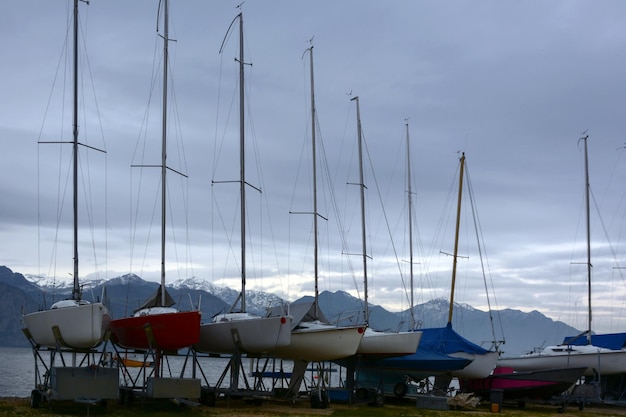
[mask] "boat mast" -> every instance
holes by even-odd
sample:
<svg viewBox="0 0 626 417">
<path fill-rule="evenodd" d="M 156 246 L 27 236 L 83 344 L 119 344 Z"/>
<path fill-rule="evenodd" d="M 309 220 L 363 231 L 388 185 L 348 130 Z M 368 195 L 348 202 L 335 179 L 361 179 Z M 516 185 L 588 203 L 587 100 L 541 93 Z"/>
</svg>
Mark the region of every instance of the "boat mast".
<svg viewBox="0 0 626 417">
<path fill-rule="evenodd" d="M 406 138 L 407 160 L 407 172 L 408 194 L 408 214 L 409 234 L 409 252 L 410 282 L 410 329 L 415 330 L 414 303 L 414 284 L 413 261 L 413 252 L 412 221 L 412 200 L 411 177 L 411 166 L 409 132 L 409 127 L 408 122 L 405 124 L 406 128 Z"/>
<path fill-rule="evenodd" d="M 590 189 L 588 163 L 587 143 L 588 135 L 586 134 L 580 138 L 584 143 L 584 159 L 585 181 L 585 195 L 586 215 L 587 261 L 588 294 L 588 323 L 587 340 L 588 344 L 591 344 L 592 318 L 591 293 L 591 271 L 592 267 L 591 260 L 590 226 L 590 197 L 589 199 Z"/>
<path fill-rule="evenodd" d="M 164 44 L 163 55 L 163 87 L 162 122 L 162 150 L 161 173 L 162 196 L 161 207 L 161 306 L 166 306 L 165 275 L 165 265 L 166 221 L 166 190 L 167 186 L 166 182 L 167 164 L 167 95 L 168 59 L 169 25 L 169 13 L 168 6 L 169 0 L 164 0 L 164 31 L 163 38 Z"/>
<path fill-rule="evenodd" d="M 360 114 L 359 97 L 357 96 L 350 100 L 356 101 L 358 143 L 359 169 L 359 178 L 361 210 L 362 249 L 363 274 L 364 276 L 364 318 L 366 327 L 369 323 L 368 291 L 367 264 L 367 250 L 366 241 L 365 218 L 365 202 L 364 191 L 365 187 L 364 182 L 363 166 L 362 143 L 362 135 Z"/>
<path fill-rule="evenodd" d="M 313 196 L 313 218 L 314 240 L 314 271 L 315 313 L 315 317 L 317 318 L 319 314 L 319 307 L 318 303 L 319 291 L 318 283 L 319 275 L 318 257 L 319 252 L 318 231 L 317 193 L 317 177 L 316 154 L 316 127 L 315 129 L 316 113 L 314 91 L 314 76 L 313 53 L 313 44 L 308 50 L 310 54 L 310 79 L 311 101 L 311 130 L 312 144 Z"/>
<path fill-rule="evenodd" d="M 245 289 L 246 283 L 246 246 L 245 242 L 246 230 L 245 216 L 246 200 L 245 185 L 246 187 L 245 170 L 245 156 L 244 107 L 244 57 L 243 34 L 243 17 L 241 12 L 238 16 L 239 22 L 239 33 L 240 37 L 239 42 L 239 57 L 240 87 L 239 91 L 240 141 L 240 197 L 241 225 L 240 229 L 241 249 L 241 312 L 246 312 L 246 307 Z"/>
<path fill-rule="evenodd" d="M 73 254 L 73 281 L 72 300 L 81 300 L 81 293 L 79 283 L 79 271 L 78 267 L 79 263 L 78 250 L 78 198 L 77 194 L 78 186 L 78 0 L 75 0 L 73 12 L 73 54 L 74 58 L 73 63 L 73 154 Z"/>
<path fill-rule="evenodd" d="M 456 274 L 457 263 L 458 253 L 458 247 L 459 233 L 461 209 L 462 195 L 463 181 L 465 158 L 464 152 L 463 151 L 460 161 L 460 174 L 458 195 L 457 212 L 455 234 L 455 239 L 453 259 L 452 279 L 451 286 L 451 292 L 449 309 L 448 324 L 452 324 L 452 318 L 454 303 L 454 298 Z"/>
</svg>

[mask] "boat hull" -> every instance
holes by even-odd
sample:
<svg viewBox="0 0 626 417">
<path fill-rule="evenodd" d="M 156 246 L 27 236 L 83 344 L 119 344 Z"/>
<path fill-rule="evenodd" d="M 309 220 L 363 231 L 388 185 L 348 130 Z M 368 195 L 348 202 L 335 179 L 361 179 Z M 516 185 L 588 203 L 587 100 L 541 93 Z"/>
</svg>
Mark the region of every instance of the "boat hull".
<svg viewBox="0 0 626 417">
<path fill-rule="evenodd" d="M 274 354 L 277 358 L 296 360 L 301 360 L 309 362 L 330 361 L 345 358 L 353 355 L 356 353 L 364 333 L 364 327 L 335 327 L 330 325 L 322 326 L 310 327 L 293 330 L 291 334 L 291 343 L 287 346 L 275 348 Z"/>
<path fill-rule="evenodd" d="M 591 352 L 556 355 L 531 355 L 512 358 L 500 358 L 498 362 L 499 366 L 512 368 L 517 371 L 532 371 L 557 368 L 586 368 L 584 375 L 589 376 L 593 376 L 597 374 L 604 375 L 609 375 L 626 373 L 626 350 L 603 350 L 595 353 Z"/>
<path fill-rule="evenodd" d="M 472 360 L 454 357 L 437 352 L 429 350 L 420 346 L 416 351 L 410 355 L 374 360 L 367 359 L 358 361 L 356 367 L 359 381 L 365 381 L 378 379 L 382 381 L 386 384 L 393 384 L 405 381 L 408 377 L 414 381 L 418 381 L 428 377 L 444 375 L 449 376 L 454 371 L 462 369 L 470 364 Z"/>
<path fill-rule="evenodd" d="M 25 314 L 22 319 L 25 328 L 34 342 L 40 346 L 51 348 L 62 347 L 74 349 L 87 349 L 96 347 L 102 342 L 110 320 L 108 309 L 101 303 L 88 303 L 69 307 L 57 308 Z M 55 336 L 55 327 L 60 332 Z"/>
<path fill-rule="evenodd" d="M 399 332 L 395 333 L 387 332 L 380 332 L 367 328 L 357 350 L 357 355 L 374 356 L 384 357 L 401 356 L 407 355 L 416 352 L 423 332 L 416 331 L 414 332 Z"/>
<path fill-rule="evenodd" d="M 201 316 L 200 311 L 189 311 L 187 312 L 176 312 L 161 314 L 144 315 L 113 320 L 110 322 L 111 338 L 116 345 L 126 349 L 148 350 L 152 349 L 168 351 L 174 351 L 197 344 L 199 340 Z"/>
<path fill-rule="evenodd" d="M 280 317 L 249 317 L 244 319 L 228 320 L 203 324 L 200 328 L 199 341 L 193 348 L 200 352 L 213 353 L 232 354 L 237 352 L 261 354 L 272 353 L 278 347 L 288 346 L 291 342 L 291 335 L 292 319 L 288 316 Z"/>
<path fill-rule="evenodd" d="M 553 369 L 523 372 L 515 372 L 510 368 L 499 368 L 494 369 L 494 373 L 486 378 L 466 379 L 459 379 L 461 391 L 472 392 L 485 398 L 490 395 L 491 390 L 502 390 L 504 400 L 526 399 L 547 400 L 564 392 L 577 382 L 583 374 L 586 368 L 575 368 Z"/>
<path fill-rule="evenodd" d="M 489 376 L 496 366 L 499 357 L 499 353 L 495 351 L 490 351 L 483 353 L 476 353 L 460 352 L 450 353 L 450 356 L 459 358 L 463 358 L 471 360 L 471 363 L 463 369 L 457 370 L 452 372 L 452 376 L 460 378 L 484 378 Z"/>
</svg>

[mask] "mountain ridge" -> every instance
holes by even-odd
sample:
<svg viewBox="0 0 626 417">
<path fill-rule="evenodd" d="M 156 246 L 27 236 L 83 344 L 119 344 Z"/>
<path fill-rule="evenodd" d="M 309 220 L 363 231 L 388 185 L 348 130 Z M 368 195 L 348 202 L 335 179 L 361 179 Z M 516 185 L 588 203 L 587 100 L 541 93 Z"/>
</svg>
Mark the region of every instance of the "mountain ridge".
<svg viewBox="0 0 626 417">
<path fill-rule="evenodd" d="M 521 354 L 543 345 L 560 343 L 564 337 L 580 333 L 576 329 L 562 322 L 552 320 L 536 310 L 526 313 L 512 309 L 495 310 L 489 313 L 465 304 L 454 303 L 452 324 L 456 331 L 478 345 L 492 344 L 494 337 L 501 343 L 506 340 L 501 349 L 508 355 Z M 21 333 L 21 313 L 47 308 L 55 301 L 69 297 L 71 293 L 71 286 L 59 285 L 62 281 L 34 278 L 13 271 L 4 265 L 0 267 L 0 346 L 28 346 L 27 340 Z M 216 315 L 229 310 L 239 295 L 239 291 L 226 287 L 220 287 L 195 277 L 178 280 L 167 286 L 179 309 L 184 310 L 201 308 L 204 323 Z M 158 283 L 144 280 L 135 274 L 125 274 L 114 278 L 89 282 L 90 291 L 83 297 L 90 301 L 99 301 L 102 289 L 106 287 L 108 306 L 113 318 L 123 317 L 129 314 L 158 289 Z M 328 319 L 339 324 L 363 324 L 363 301 L 344 291 L 323 291 L 319 297 L 319 306 Z M 391 312 L 378 305 L 369 304 L 369 324 L 373 329 L 391 331 L 408 330 L 410 321 L 410 311 Z M 445 326 L 447 322 L 449 301 L 443 297 L 414 306 L 415 317 L 421 328 Z M 313 300 L 310 295 L 291 302 L 270 293 L 251 290 L 246 292 L 247 308 L 248 312 L 263 316 L 269 306 L 297 303 Z M 503 329 L 516 329 L 504 335 L 494 333 L 491 329 L 492 316 L 497 316 Z"/>
</svg>

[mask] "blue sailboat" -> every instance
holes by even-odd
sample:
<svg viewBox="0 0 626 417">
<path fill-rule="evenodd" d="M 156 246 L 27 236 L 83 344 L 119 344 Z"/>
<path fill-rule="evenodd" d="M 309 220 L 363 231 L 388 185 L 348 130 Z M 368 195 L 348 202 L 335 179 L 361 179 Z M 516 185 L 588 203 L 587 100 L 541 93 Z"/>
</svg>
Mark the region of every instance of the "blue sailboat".
<svg viewBox="0 0 626 417">
<path fill-rule="evenodd" d="M 359 384 L 371 384 L 377 380 L 379 385 L 386 386 L 393 384 L 394 395 L 401 396 L 406 392 L 406 378 L 417 381 L 430 377 L 445 377 L 440 387 L 445 390 L 452 377 L 465 378 L 485 378 L 492 372 L 495 367 L 499 354 L 496 350 L 489 350 L 475 344 L 464 338 L 452 328 L 452 318 L 458 249 L 458 241 L 465 156 L 463 153 L 460 159 L 460 175 L 453 263 L 451 292 L 448 322 L 445 327 L 421 329 L 422 335 L 419 346 L 415 353 L 409 355 L 372 361 L 361 361 L 357 367 L 357 380 Z"/>
</svg>

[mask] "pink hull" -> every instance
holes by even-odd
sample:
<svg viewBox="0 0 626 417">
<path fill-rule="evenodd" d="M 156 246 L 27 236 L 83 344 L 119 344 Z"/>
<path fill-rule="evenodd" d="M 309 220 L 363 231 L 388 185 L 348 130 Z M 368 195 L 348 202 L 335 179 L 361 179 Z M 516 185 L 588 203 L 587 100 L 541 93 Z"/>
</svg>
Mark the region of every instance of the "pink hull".
<svg viewBox="0 0 626 417">
<path fill-rule="evenodd" d="M 488 396 L 492 390 L 502 390 L 504 398 L 509 400 L 522 398 L 543 399 L 547 399 L 560 394 L 576 383 L 576 382 L 583 374 L 586 368 L 576 368 L 556 369 L 522 372 L 515 372 L 509 368 L 505 368 L 497 367 L 492 375 L 486 378 L 464 379 L 459 379 L 461 389 L 465 392 L 473 392 L 479 395 Z"/>
<path fill-rule="evenodd" d="M 112 342 L 123 348 L 143 350 L 154 349 L 170 351 L 178 350 L 198 343 L 200 331 L 201 315 L 199 311 L 191 311 L 130 317 L 110 321 L 111 336 Z M 151 345 L 146 329 L 149 324 L 154 338 L 154 345 Z"/>
</svg>

